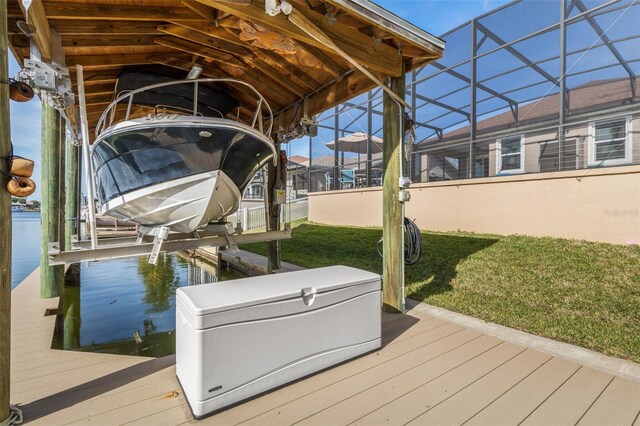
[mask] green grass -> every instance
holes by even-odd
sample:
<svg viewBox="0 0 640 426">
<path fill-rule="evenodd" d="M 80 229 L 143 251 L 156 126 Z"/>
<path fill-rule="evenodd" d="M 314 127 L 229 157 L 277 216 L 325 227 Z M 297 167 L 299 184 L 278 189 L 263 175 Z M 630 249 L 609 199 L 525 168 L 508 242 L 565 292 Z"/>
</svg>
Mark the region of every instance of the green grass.
<svg viewBox="0 0 640 426">
<path fill-rule="evenodd" d="M 575 344 L 607 354 L 640 362 L 640 247 L 558 239 L 517 236 L 502 237 L 462 233 L 422 233 L 423 255 L 418 265 L 406 267 L 407 296 L 430 304 L 550 338 Z M 340 264 L 356 267 L 378 273 L 382 273 L 382 263 L 375 246 L 382 234 L 381 229 L 326 226 L 306 223 L 293 229 L 293 239 L 282 241 L 282 260 L 309 268 Z M 264 244 L 243 245 L 243 249 L 265 254 Z"/>
</svg>

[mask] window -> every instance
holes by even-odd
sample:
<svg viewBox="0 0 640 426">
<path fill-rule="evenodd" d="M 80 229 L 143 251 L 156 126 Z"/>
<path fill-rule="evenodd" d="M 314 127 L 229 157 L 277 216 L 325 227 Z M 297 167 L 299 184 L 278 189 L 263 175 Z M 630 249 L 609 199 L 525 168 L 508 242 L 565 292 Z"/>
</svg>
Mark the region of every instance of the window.
<svg viewBox="0 0 640 426">
<path fill-rule="evenodd" d="M 588 160 L 589 166 L 606 166 L 630 163 L 632 157 L 631 130 L 631 116 L 623 118 L 619 118 L 612 120 L 590 123 L 589 128 L 589 132 L 590 140 L 589 145 Z"/>
<path fill-rule="evenodd" d="M 518 136 L 499 139 L 497 143 L 496 156 L 496 174 L 524 173 L 524 136 Z"/>
</svg>

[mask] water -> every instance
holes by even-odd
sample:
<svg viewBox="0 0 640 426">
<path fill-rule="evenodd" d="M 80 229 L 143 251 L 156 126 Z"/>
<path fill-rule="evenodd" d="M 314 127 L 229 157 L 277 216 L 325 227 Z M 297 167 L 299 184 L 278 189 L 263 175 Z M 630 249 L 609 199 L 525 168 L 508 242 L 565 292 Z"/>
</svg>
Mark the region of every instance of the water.
<svg viewBox="0 0 640 426">
<path fill-rule="evenodd" d="M 62 314 L 59 318 L 53 342 L 55 348 L 120 354 L 151 356 L 157 357 L 175 353 L 175 291 L 178 287 L 243 277 L 239 272 L 222 270 L 217 278 L 215 267 L 203 261 L 181 254 L 164 254 L 159 256 L 157 266 L 147 264 L 146 257 L 86 263 L 71 266 L 69 276 L 81 280 L 81 285 L 66 285 Z M 40 265 L 40 212 L 13 212 L 12 265 L 11 288 L 15 287 Z"/>
<path fill-rule="evenodd" d="M 14 288 L 39 266 L 40 262 L 40 212 L 12 212 L 13 231 L 12 238 L 12 263 L 11 288 Z"/>
<path fill-rule="evenodd" d="M 201 260 L 181 254 L 161 254 L 156 265 L 149 265 L 145 257 L 80 264 L 81 286 L 66 286 L 63 314 L 59 320 L 54 347 L 63 349 L 157 357 L 175 353 L 175 292 L 178 287 L 238 278 L 243 276 L 235 271 L 222 270 L 217 278 L 215 267 Z"/>
</svg>

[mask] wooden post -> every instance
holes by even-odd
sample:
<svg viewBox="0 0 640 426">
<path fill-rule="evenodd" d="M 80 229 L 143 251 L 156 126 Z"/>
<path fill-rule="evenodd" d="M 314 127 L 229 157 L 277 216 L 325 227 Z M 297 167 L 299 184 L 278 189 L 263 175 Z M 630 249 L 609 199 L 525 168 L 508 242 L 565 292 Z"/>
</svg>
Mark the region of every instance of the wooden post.
<svg viewBox="0 0 640 426">
<path fill-rule="evenodd" d="M 77 213 L 79 208 L 78 204 L 79 182 L 78 178 L 79 172 L 79 167 L 80 147 L 67 143 L 66 146 L 66 156 L 65 167 L 66 171 L 65 182 L 65 211 L 66 215 L 65 222 L 65 236 L 63 249 L 67 251 L 71 250 L 71 242 L 72 236 L 78 234 L 79 224 L 80 217 Z"/>
<path fill-rule="evenodd" d="M 41 165 L 42 169 L 41 190 L 41 298 L 51 298 L 63 295 L 64 279 L 64 270 L 62 265 L 56 266 L 48 266 L 48 242 L 61 241 L 64 233 L 61 223 L 61 205 L 60 201 L 61 191 L 61 175 L 60 171 L 61 147 L 62 142 L 60 138 L 62 125 L 60 113 L 43 101 L 42 106 L 42 158 Z"/>
<path fill-rule="evenodd" d="M 385 91 L 383 95 L 383 162 L 384 166 L 383 189 L 383 308 L 390 312 L 403 312 L 403 291 L 402 287 L 404 270 L 403 266 L 403 209 L 399 200 L 400 156 L 402 152 L 401 127 L 402 123 L 401 116 L 403 112 L 396 101 Z M 405 89 L 405 76 L 390 79 L 390 89 L 399 96 L 404 97 Z"/>
<path fill-rule="evenodd" d="M 274 165 L 272 161 L 268 162 L 267 181 L 265 199 L 267 201 L 266 205 L 267 217 L 267 230 L 272 231 L 280 229 L 280 205 L 275 203 L 274 190 L 281 187 L 280 176 L 280 167 L 282 167 L 282 163 L 280 159 L 280 146 L 278 143 L 276 151 L 278 154 L 277 165 Z M 278 240 L 268 241 L 267 260 L 267 270 L 269 274 L 280 268 L 280 246 Z"/>
<path fill-rule="evenodd" d="M 7 179 L 4 174 L 8 172 L 8 162 L 0 158 L 0 220 L 0 423 L 10 416 L 10 365 L 11 323 L 11 265 L 12 261 L 11 246 L 12 233 L 11 196 L 6 190 Z M 3 0 L 0 4 L 0 83 L 0 124 L 0 157 L 7 158 L 11 153 L 10 131 L 9 98 L 8 74 L 7 15 L 7 1 Z"/>
</svg>

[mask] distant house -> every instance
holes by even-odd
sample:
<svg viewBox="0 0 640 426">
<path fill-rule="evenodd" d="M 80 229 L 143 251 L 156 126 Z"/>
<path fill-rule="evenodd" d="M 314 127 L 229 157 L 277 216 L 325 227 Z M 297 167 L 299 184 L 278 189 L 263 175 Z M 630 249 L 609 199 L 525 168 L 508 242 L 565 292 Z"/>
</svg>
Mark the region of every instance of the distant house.
<svg viewBox="0 0 640 426">
<path fill-rule="evenodd" d="M 575 88 L 568 93 L 570 113 L 566 121 L 566 133 L 560 150 L 558 127 L 559 105 L 559 94 L 552 94 L 520 107 L 516 117 L 511 110 L 477 122 L 477 137 L 471 155 L 472 164 L 469 169 L 469 125 L 444 134 L 441 138 L 431 138 L 418 144 L 414 158 L 414 180 L 423 182 L 458 179 L 470 177 L 483 177 L 532 173 L 539 173 L 587 168 L 616 166 L 640 163 L 640 108 L 633 96 L 629 78 L 595 81 Z M 640 93 L 640 81 L 636 81 L 636 93 Z"/>
</svg>

